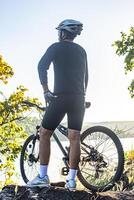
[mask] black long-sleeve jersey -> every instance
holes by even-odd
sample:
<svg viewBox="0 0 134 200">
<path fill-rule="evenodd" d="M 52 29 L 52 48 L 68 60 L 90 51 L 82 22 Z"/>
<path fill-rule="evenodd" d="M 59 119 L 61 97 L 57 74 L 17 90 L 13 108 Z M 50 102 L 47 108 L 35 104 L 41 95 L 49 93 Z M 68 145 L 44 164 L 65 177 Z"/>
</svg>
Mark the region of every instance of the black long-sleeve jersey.
<svg viewBox="0 0 134 200">
<path fill-rule="evenodd" d="M 88 75 L 87 56 L 85 50 L 79 45 L 75 43 L 67 41 L 63 41 L 61 42 L 57 42 L 51 45 L 43 56 L 39 62 L 38 67 L 39 78 L 41 83 L 42 84 L 46 84 L 48 83 L 47 74 L 47 70 L 48 70 L 51 63 L 52 62 L 54 66 L 54 94 L 85 94 L 86 89 L 87 87 L 88 79 Z"/>
</svg>

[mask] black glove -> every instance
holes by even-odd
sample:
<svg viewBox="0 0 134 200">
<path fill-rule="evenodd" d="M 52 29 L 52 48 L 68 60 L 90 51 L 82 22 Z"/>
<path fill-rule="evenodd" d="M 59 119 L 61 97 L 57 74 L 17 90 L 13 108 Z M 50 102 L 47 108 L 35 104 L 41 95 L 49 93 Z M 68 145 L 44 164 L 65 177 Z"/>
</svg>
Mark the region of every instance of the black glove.
<svg viewBox="0 0 134 200">
<path fill-rule="evenodd" d="M 48 90 L 49 91 L 44 92 L 44 96 L 46 103 L 50 103 L 52 99 L 57 98 L 57 96 L 52 93 L 52 92 Z"/>
</svg>

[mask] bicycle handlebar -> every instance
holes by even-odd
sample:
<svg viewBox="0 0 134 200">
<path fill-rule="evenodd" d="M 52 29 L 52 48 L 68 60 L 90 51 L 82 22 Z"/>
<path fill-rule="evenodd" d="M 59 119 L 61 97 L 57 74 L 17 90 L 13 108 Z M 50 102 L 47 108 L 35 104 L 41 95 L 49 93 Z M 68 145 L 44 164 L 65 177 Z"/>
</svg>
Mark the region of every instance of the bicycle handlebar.
<svg viewBox="0 0 134 200">
<path fill-rule="evenodd" d="M 27 101 L 23 101 L 24 104 L 29 106 L 30 107 L 35 107 L 41 110 L 41 111 L 45 111 L 46 109 L 46 107 L 42 107 L 38 105 L 35 103 L 34 103 Z M 85 102 L 85 108 L 89 108 L 91 106 L 91 102 Z"/>
</svg>

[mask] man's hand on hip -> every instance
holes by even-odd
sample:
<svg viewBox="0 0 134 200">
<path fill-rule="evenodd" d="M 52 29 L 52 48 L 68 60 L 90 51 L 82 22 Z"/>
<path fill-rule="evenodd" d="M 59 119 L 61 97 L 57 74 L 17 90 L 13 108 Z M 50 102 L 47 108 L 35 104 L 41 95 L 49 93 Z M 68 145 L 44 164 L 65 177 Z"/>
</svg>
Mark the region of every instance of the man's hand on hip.
<svg viewBox="0 0 134 200">
<path fill-rule="evenodd" d="M 52 92 L 48 90 L 49 91 L 44 92 L 44 96 L 46 103 L 50 103 L 52 99 L 57 98 L 57 96 L 52 93 Z"/>
</svg>

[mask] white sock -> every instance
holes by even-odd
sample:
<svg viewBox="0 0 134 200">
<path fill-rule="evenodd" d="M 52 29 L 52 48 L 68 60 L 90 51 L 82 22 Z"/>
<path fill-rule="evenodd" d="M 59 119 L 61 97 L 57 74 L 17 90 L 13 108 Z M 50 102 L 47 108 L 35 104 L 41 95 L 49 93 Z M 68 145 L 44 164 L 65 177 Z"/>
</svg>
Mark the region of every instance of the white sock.
<svg viewBox="0 0 134 200">
<path fill-rule="evenodd" d="M 48 165 L 40 165 L 40 178 L 44 178 L 47 174 Z"/>
<path fill-rule="evenodd" d="M 77 175 L 77 171 L 79 170 L 73 169 L 69 169 L 69 173 L 66 179 L 67 180 L 72 180 L 73 179 L 74 181 Z"/>
</svg>

